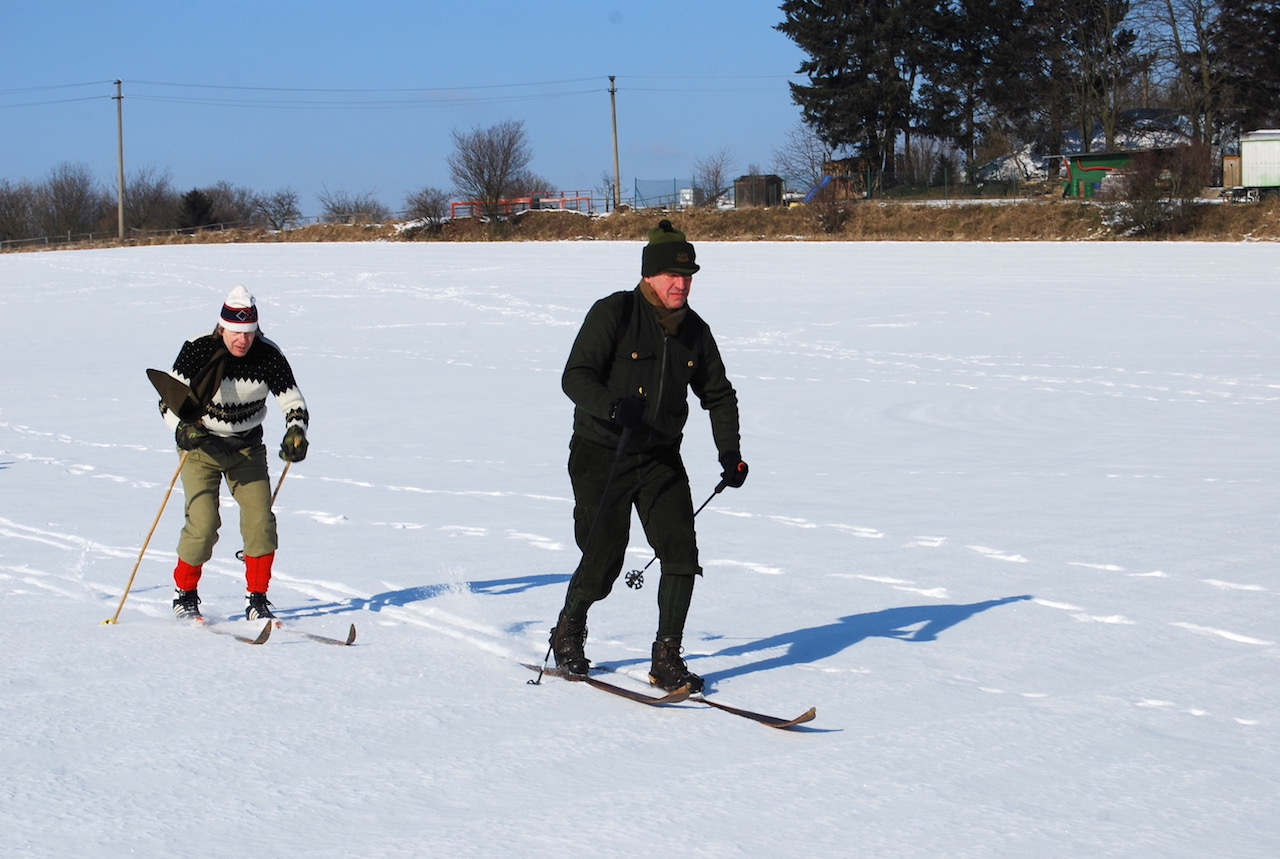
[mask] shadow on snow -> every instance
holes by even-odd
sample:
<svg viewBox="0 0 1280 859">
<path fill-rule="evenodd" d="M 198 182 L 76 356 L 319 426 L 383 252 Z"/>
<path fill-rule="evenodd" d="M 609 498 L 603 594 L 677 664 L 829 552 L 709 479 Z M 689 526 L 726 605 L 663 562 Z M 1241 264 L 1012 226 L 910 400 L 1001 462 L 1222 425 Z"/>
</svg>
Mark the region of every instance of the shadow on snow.
<svg viewBox="0 0 1280 859">
<path fill-rule="evenodd" d="M 901 607 L 843 617 L 833 623 L 794 631 L 724 648 L 711 654 L 685 656 L 688 661 L 701 658 L 742 656 L 785 647 L 784 653 L 723 670 L 706 673 L 705 679 L 710 682 L 786 666 L 818 662 L 868 638 L 893 638 L 910 642 L 926 642 L 935 640 L 941 632 L 967 620 L 980 612 L 1009 603 L 1032 599 L 1028 594 L 964 605 L 926 605 Z"/>
<path fill-rule="evenodd" d="M 497 596 L 521 593 L 534 588 L 567 583 L 570 577 L 566 574 L 544 574 L 485 580 L 427 585 L 407 588 L 375 594 L 367 598 L 353 598 L 335 602 L 310 606 L 294 611 L 277 612 L 282 616 L 298 618 L 340 614 L 352 611 L 379 611 L 386 607 L 402 607 L 450 593 L 466 592 Z"/>
<path fill-rule="evenodd" d="M 713 653 L 685 655 L 688 661 L 710 658 L 745 656 L 786 648 L 782 653 L 703 675 L 708 683 L 781 667 L 819 662 L 869 638 L 891 638 L 914 643 L 935 641 L 942 632 L 992 608 L 1033 598 L 1027 594 L 968 604 L 934 604 L 900 607 L 842 617 L 830 624 L 791 631 L 723 648 Z M 497 596 L 521 593 L 536 588 L 568 583 L 568 574 L 543 574 L 412 587 L 279 613 L 294 618 L 333 615 L 354 611 L 379 611 L 388 606 L 401 607 L 458 591 Z M 648 661 L 637 659 L 609 663 L 615 667 Z"/>
</svg>

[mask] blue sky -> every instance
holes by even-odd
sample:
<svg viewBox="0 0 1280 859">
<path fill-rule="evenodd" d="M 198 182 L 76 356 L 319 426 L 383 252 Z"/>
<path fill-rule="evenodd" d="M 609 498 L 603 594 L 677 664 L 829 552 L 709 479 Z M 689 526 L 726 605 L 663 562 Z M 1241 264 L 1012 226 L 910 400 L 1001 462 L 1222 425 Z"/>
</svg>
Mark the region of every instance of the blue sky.
<svg viewBox="0 0 1280 859">
<path fill-rule="evenodd" d="M 178 191 L 225 180 L 264 193 L 290 186 L 299 193 L 304 214 L 318 214 L 317 192 L 371 193 L 392 211 L 401 208 L 406 195 L 426 185 L 451 190 L 446 158 L 453 148 L 450 133 L 509 120 L 523 120 L 534 157 L 530 168 L 561 190 L 591 190 L 613 169 L 608 75 L 616 75 L 620 170 L 624 190 L 635 180 L 688 177 L 696 160 L 727 150 L 737 175 L 752 165 L 766 167 L 801 117 L 787 90 L 804 55 L 773 26 L 782 18 L 776 3 L 745 0 L 628 3 L 573 0 L 490 2 L 486 0 L 347 2 L 136 0 L 0 0 L 0 179 L 41 181 L 59 163 L 83 164 L 114 188 L 116 160 L 115 78 L 123 81 L 126 174 L 142 168 L 169 172 Z"/>
</svg>

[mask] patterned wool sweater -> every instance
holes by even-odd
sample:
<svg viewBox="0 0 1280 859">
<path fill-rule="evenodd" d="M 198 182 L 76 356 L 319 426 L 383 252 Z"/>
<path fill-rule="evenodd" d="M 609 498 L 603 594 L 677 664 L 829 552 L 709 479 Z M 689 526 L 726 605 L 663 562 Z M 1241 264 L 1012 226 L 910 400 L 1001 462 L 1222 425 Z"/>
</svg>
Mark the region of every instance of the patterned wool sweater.
<svg viewBox="0 0 1280 859">
<path fill-rule="evenodd" d="M 305 431 L 308 427 L 309 413 L 288 361 L 276 344 L 259 334 L 244 357 L 229 357 L 223 380 L 208 406 L 202 422 L 211 434 L 236 440 L 247 445 L 260 443 L 263 423 L 267 415 L 266 400 L 268 392 L 274 396 L 285 417 L 286 427 L 299 426 Z M 183 345 L 169 375 L 188 385 L 210 361 L 222 340 L 217 333 L 194 336 Z M 169 429 L 176 429 L 178 418 L 162 401 L 159 407 Z"/>
</svg>

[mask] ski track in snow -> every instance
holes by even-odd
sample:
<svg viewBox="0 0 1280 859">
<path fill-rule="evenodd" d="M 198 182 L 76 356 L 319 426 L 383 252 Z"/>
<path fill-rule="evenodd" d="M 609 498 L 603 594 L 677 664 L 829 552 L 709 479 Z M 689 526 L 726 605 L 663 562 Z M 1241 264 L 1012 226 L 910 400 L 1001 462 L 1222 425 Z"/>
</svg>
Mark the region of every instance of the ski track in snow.
<svg viewBox="0 0 1280 859">
<path fill-rule="evenodd" d="M 1242 380 L 1190 374 L 1186 377 L 1212 386 L 1192 389 L 1134 381 L 1123 384 L 1092 379 L 1093 388 L 1081 386 L 1081 380 L 1030 373 L 991 373 L 998 364 L 994 359 L 933 355 L 874 357 L 850 350 L 820 350 L 806 355 L 841 361 L 870 361 L 882 367 L 887 363 L 918 375 L 922 382 L 943 371 L 990 377 L 1012 384 L 1034 384 L 1040 390 L 1077 395 L 1194 397 L 1255 402 L 1277 400 L 1274 390 L 1241 397 Z M 0 421 L 0 433 L 11 434 L 2 451 L 9 458 L 59 469 L 75 477 L 110 481 L 151 494 L 160 484 L 155 481 L 106 472 L 82 459 L 94 450 L 117 448 L 143 454 L 170 453 L 164 449 L 138 445 L 102 445 L 38 427 Z M 36 587 L 66 595 L 89 593 L 94 599 L 119 591 L 116 582 L 85 582 L 80 575 L 87 557 L 119 559 L 136 557 L 136 549 L 85 542 L 76 537 L 0 517 L 0 536 L 39 543 L 75 553 L 80 559 L 68 576 L 26 568 L 0 567 L 0 576 L 13 588 Z M 462 498 L 503 498 L 569 505 L 573 500 L 559 496 L 485 488 L 447 490 L 400 483 L 381 484 L 361 478 L 321 475 L 310 479 L 360 490 Z M 455 637 L 484 632 L 470 641 L 479 649 L 514 657 L 500 630 L 473 627 L 434 608 L 382 606 L 377 610 L 404 622 L 418 624 Z M 511 529 L 498 530 L 479 525 L 373 520 L 364 525 L 404 530 L 432 529 L 462 537 L 515 539 L 542 551 L 569 552 L 575 547 L 555 537 Z M 810 530 L 825 529 L 860 540 L 894 539 L 887 529 L 873 525 L 814 521 L 792 516 L 754 514 L 721 507 L 712 509 L 716 515 L 756 520 L 764 527 Z M 1030 565 L 1031 557 L 1014 549 L 992 547 L 945 535 L 903 535 L 903 548 L 944 550 L 955 544 L 987 560 Z M 329 583 L 305 581 L 280 570 L 275 581 L 315 600 L 340 606 L 344 612 L 376 602 L 376 595 L 343 591 Z M 881 585 L 938 601 L 950 598 L 946 587 L 905 579 L 836 572 L 827 575 Z M 1064 601 L 1036 597 L 1032 602 L 1046 609 L 1064 611 L 1077 622 L 1124 625 L 1139 623 L 1125 614 L 1087 609 Z M 1269 646 L 1274 642 L 1254 636 L 1181 620 L 1168 622 L 1174 628 L 1244 644 Z M 1169 578 L 1165 571 L 1128 572 L 1119 564 L 1061 559 L 1057 563 L 1104 573 L 1121 573 L 1134 578 Z M 704 559 L 705 567 L 731 567 L 760 575 L 787 576 L 786 567 L 732 559 Z M 347 513 L 300 509 L 278 514 L 308 517 L 318 524 L 342 527 L 358 524 Z M 1203 583 L 1224 591 L 1277 595 L 1264 585 L 1202 578 Z M 983 406 L 988 418 L 998 416 L 1005 424 L 1026 419 L 1032 415 L 1016 413 L 1004 403 Z M 931 406 L 902 416 L 914 421 L 946 423 L 948 419 Z M 151 544 L 144 561 L 166 563 L 171 551 Z M 52 456 L 43 448 L 50 444 L 68 447 L 75 455 Z M 241 572 L 212 563 L 208 569 L 236 578 Z M 1128 375 L 1123 368 L 1094 367 L 1089 369 L 1113 375 Z M 221 506 L 232 509 L 235 503 L 224 493 Z M 642 555 L 651 551 L 646 545 L 628 550 Z M 180 504 L 180 486 L 174 492 L 174 504 Z M 167 608 L 167 594 L 159 601 Z"/>
<path fill-rule="evenodd" d="M 380 604 L 376 594 L 355 591 L 329 582 L 292 577 L 286 567 L 277 571 L 274 583 L 332 607 L 331 614 L 374 609 L 383 616 L 471 642 L 477 649 L 515 659 L 527 658 L 502 630 L 472 623 L 431 606 Z M 12 593 L 31 586 L 64 595 L 99 600 L 120 590 L 117 582 L 84 580 L 87 558 L 136 559 L 137 549 L 85 541 L 75 536 L 0 518 L 0 536 L 51 546 L 75 555 L 77 560 L 66 575 L 24 567 L 0 566 L 0 576 Z M 372 520 L 364 525 L 408 530 L 433 529 L 456 537 L 516 540 L 543 551 L 572 553 L 576 548 L 555 537 L 511 529 L 499 530 L 480 525 Z M 448 490 L 399 483 L 381 485 L 368 480 L 321 475 L 313 479 L 361 490 L 455 497 L 510 498 L 569 505 L 569 498 L 492 489 Z M 758 521 L 762 527 L 810 530 L 824 529 L 858 540 L 896 539 L 887 529 L 872 525 L 811 521 L 797 517 L 755 514 L 715 507 L 716 515 Z M 154 481 L 102 473 L 93 464 L 22 449 L 4 451 L 8 457 L 60 469 L 73 477 L 111 480 L 151 495 L 159 484 Z M 947 535 L 903 535 L 905 549 L 944 550 L 956 545 L 988 561 L 1030 565 L 1031 558 L 1015 549 L 990 547 Z M 948 588 L 911 579 L 832 571 L 830 578 L 855 580 L 934 600 L 949 599 Z M 1066 612 L 1075 622 L 1134 626 L 1138 621 L 1122 613 L 1093 610 L 1064 601 L 1036 597 L 1032 602 L 1045 609 Z M 1183 620 L 1167 621 L 1172 627 L 1199 635 L 1209 635 L 1240 644 L 1268 646 L 1274 642 L 1254 636 Z M 66 435 L 0 422 L 0 431 L 10 430 L 18 440 L 43 440 L 90 449 L 94 448 Z M 776 565 L 721 558 L 706 558 L 704 567 L 729 567 L 760 575 L 785 576 L 789 570 Z M 1128 572 L 1119 564 L 1060 559 L 1061 564 L 1103 573 L 1120 573 L 1133 578 L 1168 579 L 1165 571 Z M 344 527 L 360 524 L 344 513 L 301 509 L 280 511 L 279 516 L 304 516 L 321 525 Z M 1219 590 L 1273 596 L 1277 593 L 1260 584 L 1202 579 L 1203 583 Z M 169 595 L 166 591 L 158 596 L 133 596 L 138 603 L 151 603 L 148 613 L 167 614 Z M 147 563 L 170 563 L 171 549 L 153 542 L 144 559 Z M 242 574 L 238 567 L 214 562 L 206 570 L 237 579 Z M 632 554 L 652 554 L 646 545 L 630 548 Z M 130 450 L 146 453 L 158 452 L 144 446 L 128 446 Z M 234 503 L 224 491 L 222 507 L 234 509 Z M 181 505 L 179 486 L 172 503 Z"/>
<path fill-rule="evenodd" d="M 385 593 L 369 593 L 329 579 L 306 578 L 292 573 L 285 566 L 273 578 L 273 597 L 282 604 L 297 602 L 279 595 L 286 589 L 303 597 L 304 608 L 279 612 L 281 617 L 330 623 L 325 631 L 337 635 L 348 620 L 362 628 L 361 645 L 377 640 L 371 626 L 408 625 L 461 642 L 476 650 L 511 662 L 541 660 L 541 641 L 532 648 L 528 637 L 433 605 L 432 596 L 469 593 L 472 586 L 464 582 L 433 586 L 389 585 Z M 136 560 L 137 549 L 83 540 L 73 535 L 0 518 L 0 536 L 59 549 L 72 558 L 65 571 L 43 570 L 24 565 L 0 565 L 0 584 L 9 595 L 43 591 L 62 597 L 106 604 L 117 598 L 120 583 L 85 577 L 94 559 Z M 524 542 L 536 549 L 567 553 L 572 547 L 548 537 L 509 529 L 499 532 L 481 526 L 369 523 L 370 527 L 433 528 L 469 539 L 493 537 Z M 939 602 L 950 598 L 947 588 L 904 578 L 832 571 L 828 578 L 852 580 Z M 974 545 L 952 537 L 932 535 L 907 537 L 903 548 L 935 551 L 955 544 L 988 560 L 1026 564 L 1032 561 L 1019 552 Z M 1030 603 L 1080 623 L 1133 626 L 1143 622 L 1120 613 L 1100 612 L 1066 601 L 1035 597 Z M 1223 721 L 1242 727 L 1258 726 L 1264 721 L 1253 716 L 1218 716 L 1210 707 L 1155 699 L 1117 700 L 1117 704 Z M 855 539 L 882 539 L 892 536 L 879 527 L 838 523 L 815 523 L 789 517 L 757 516 L 766 527 L 824 529 Z M 1270 647 L 1275 641 L 1185 620 L 1164 620 L 1165 625 L 1189 634 L 1249 647 Z M 166 584 L 158 588 L 138 589 L 128 598 L 129 608 L 157 618 L 169 617 L 171 593 Z M 1039 689 L 1010 690 L 958 674 L 951 682 L 976 694 L 999 697 L 1008 695 L 1032 702 L 1053 697 Z M 776 566 L 729 559 L 704 560 L 705 568 L 727 567 L 758 575 L 785 576 L 787 571 Z M 1066 566 L 1145 579 L 1168 578 L 1165 572 L 1127 573 L 1122 565 L 1079 561 L 1061 561 Z M 1206 579 L 1201 582 L 1217 590 L 1275 596 L 1266 586 Z M 211 561 L 205 571 L 239 583 L 243 574 L 239 564 Z M 340 527 L 351 522 L 346 516 L 299 510 L 292 514 L 309 517 L 321 524 Z M 862 669 L 818 664 L 799 664 L 798 669 L 823 673 L 867 673 Z M 144 558 L 145 563 L 171 564 L 169 549 L 151 547 Z M 642 664 L 639 668 L 621 667 L 616 671 L 641 683 L 647 682 Z M 76 477 L 94 477 L 93 467 L 67 469 Z M 698 648 L 689 654 L 714 658 L 715 648 Z M 124 480 L 130 487 L 152 490 L 155 484 Z M 629 553 L 652 557 L 647 545 L 629 549 Z M 350 485 L 378 488 L 369 483 L 349 481 Z M 479 490 L 458 495 L 495 494 Z M 730 516 L 744 516 L 732 511 L 718 511 Z M 388 491 L 401 491 L 402 487 L 383 487 Z"/>
</svg>

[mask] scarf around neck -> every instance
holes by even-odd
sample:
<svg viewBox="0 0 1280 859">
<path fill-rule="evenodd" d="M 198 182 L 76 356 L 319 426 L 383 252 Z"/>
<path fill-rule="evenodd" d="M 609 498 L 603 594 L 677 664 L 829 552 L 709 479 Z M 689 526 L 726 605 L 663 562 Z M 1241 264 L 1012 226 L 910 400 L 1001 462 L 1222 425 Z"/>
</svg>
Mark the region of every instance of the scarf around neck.
<svg viewBox="0 0 1280 859">
<path fill-rule="evenodd" d="M 226 374 L 227 366 L 231 356 L 224 343 L 219 342 L 215 348 L 208 362 L 192 377 L 190 386 L 191 394 L 199 405 L 201 415 L 203 415 L 212 399 L 219 389 Z"/>
<path fill-rule="evenodd" d="M 665 307 L 656 292 L 647 281 L 642 280 L 639 285 L 642 294 L 654 309 L 657 319 L 667 336 L 675 336 L 688 310 L 687 305 L 673 310 Z"/>
</svg>

